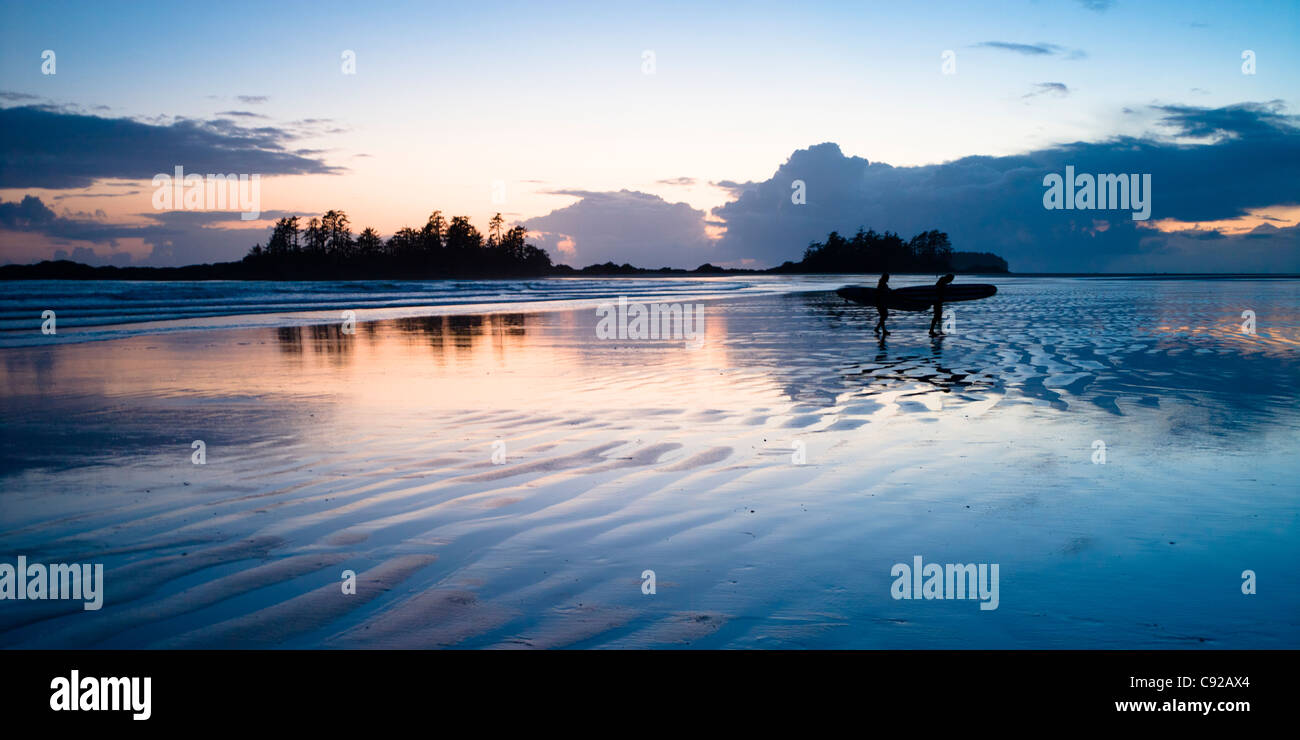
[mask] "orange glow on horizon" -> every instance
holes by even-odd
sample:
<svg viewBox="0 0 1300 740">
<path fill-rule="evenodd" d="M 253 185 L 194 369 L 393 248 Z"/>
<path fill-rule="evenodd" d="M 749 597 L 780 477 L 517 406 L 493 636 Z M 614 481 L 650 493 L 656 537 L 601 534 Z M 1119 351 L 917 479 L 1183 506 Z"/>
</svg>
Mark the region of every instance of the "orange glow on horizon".
<svg viewBox="0 0 1300 740">
<path fill-rule="evenodd" d="M 1278 228 L 1295 226 L 1300 223 L 1300 206 L 1272 206 L 1253 210 L 1247 215 L 1239 218 L 1210 221 L 1197 221 L 1193 222 L 1168 219 L 1152 220 L 1145 227 L 1165 233 L 1184 231 L 1217 231 L 1226 235 L 1238 235 L 1248 233 L 1263 225 L 1271 225 Z"/>
</svg>

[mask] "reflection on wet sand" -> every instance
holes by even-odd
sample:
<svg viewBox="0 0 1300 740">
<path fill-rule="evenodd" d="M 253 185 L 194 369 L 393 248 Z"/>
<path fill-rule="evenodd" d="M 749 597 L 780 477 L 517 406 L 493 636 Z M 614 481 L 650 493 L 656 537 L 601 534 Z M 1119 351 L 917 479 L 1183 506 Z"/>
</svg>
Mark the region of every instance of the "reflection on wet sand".
<svg viewBox="0 0 1300 740">
<path fill-rule="evenodd" d="M 301 355 L 304 350 L 304 334 L 310 339 L 310 348 L 313 352 L 345 358 L 353 351 L 358 334 L 371 344 L 383 341 L 395 333 L 426 340 L 429 347 L 440 353 L 450 348 L 461 350 L 473 350 L 476 346 L 475 339 L 486 334 L 496 340 L 503 340 L 506 336 L 521 337 L 526 333 L 527 314 L 496 314 L 492 315 L 460 315 L 413 317 L 356 324 L 352 332 L 345 330 L 344 324 L 320 324 L 303 327 L 280 327 L 272 330 L 282 352 L 289 355 Z M 498 351 L 505 346 L 505 341 L 494 341 Z"/>
<path fill-rule="evenodd" d="M 1015 399 L 1043 401 L 1063 411 L 1084 404 L 1121 416 L 1120 399 L 1151 407 L 1175 398 L 1196 405 L 1221 406 L 1221 413 L 1259 413 L 1282 398 L 1293 398 L 1300 393 L 1300 377 L 1284 370 L 1295 362 L 1300 320 L 1296 307 L 1282 304 L 1272 310 L 1273 324 L 1257 335 L 1244 334 L 1234 316 L 1194 328 L 1148 320 L 1142 310 L 1163 318 L 1175 312 L 1183 319 L 1209 319 L 1196 313 L 1207 308 L 1223 315 L 1221 302 L 1203 306 L 1166 300 L 1154 306 L 1101 305 L 1062 321 L 1040 295 L 1021 296 L 1013 289 L 998 298 L 949 306 L 959 315 L 959 330 L 952 336 L 922 342 L 902 331 L 876 339 L 871 362 L 849 359 L 845 367 L 869 387 L 883 388 L 897 382 L 928 384 L 942 390 L 977 388 Z M 852 340 L 868 323 L 873 311 L 823 294 L 806 294 L 802 299 L 834 335 Z M 1226 383 L 1240 388 L 1241 394 L 1222 394 Z"/>
<path fill-rule="evenodd" d="M 1300 325 L 1295 294 L 1252 286 L 1164 286 L 1155 305 L 1142 293 L 1078 295 L 1077 280 L 1010 286 L 993 299 L 956 306 L 956 332 L 940 341 L 924 335 L 928 316 L 894 316 L 884 345 L 870 333 L 871 316 L 822 293 L 709 302 L 704 343 L 598 340 L 595 311 L 432 317 L 282 329 L 194 332 L 95 343 L 3 349 L 3 426 L 21 444 L 5 445 L 0 526 L 14 551 L 43 559 L 104 562 L 110 597 L 102 612 L 87 616 L 51 603 L 0 612 L 0 646 L 397 647 L 692 646 L 871 647 L 1155 647 L 1192 639 L 1223 647 L 1294 647 L 1300 589 L 1281 584 L 1278 599 L 1239 603 L 1225 596 L 1244 563 L 1279 580 L 1297 557 L 1294 438 L 1300 427 L 1300 359 L 1288 343 Z M 994 613 L 935 608 L 889 598 L 890 565 L 920 553 L 932 561 L 1001 563 L 1003 603 Z M 1269 319 L 1257 337 L 1164 327 L 1209 327 L 1247 298 Z M 338 573 L 357 571 L 367 598 L 339 601 Z M 659 594 L 649 600 L 636 577 L 647 567 L 659 573 Z M 1096 439 L 1113 450 L 1106 466 L 1090 459 Z M 207 465 L 192 465 L 190 443 L 207 443 Z"/>
</svg>

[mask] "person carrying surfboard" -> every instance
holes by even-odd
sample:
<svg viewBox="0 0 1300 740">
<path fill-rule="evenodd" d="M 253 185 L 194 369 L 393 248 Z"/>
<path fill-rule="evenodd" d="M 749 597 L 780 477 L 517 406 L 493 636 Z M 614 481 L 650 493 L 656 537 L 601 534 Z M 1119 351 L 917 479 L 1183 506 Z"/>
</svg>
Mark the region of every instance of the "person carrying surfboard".
<svg viewBox="0 0 1300 740">
<path fill-rule="evenodd" d="M 945 274 L 935 283 L 935 291 L 936 297 L 933 306 L 933 316 L 929 331 L 929 335 L 933 337 L 942 335 L 942 321 L 945 293 L 946 286 L 951 283 L 955 279 L 953 274 Z M 936 326 L 940 327 L 940 331 L 936 332 Z"/>
<path fill-rule="evenodd" d="M 876 292 L 876 305 L 879 314 L 879 318 L 873 332 L 883 337 L 889 334 L 885 326 L 886 319 L 888 318 L 888 311 L 887 304 L 890 290 L 888 283 L 890 275 L 885 271 L 879 279 Z"/>
</svg>

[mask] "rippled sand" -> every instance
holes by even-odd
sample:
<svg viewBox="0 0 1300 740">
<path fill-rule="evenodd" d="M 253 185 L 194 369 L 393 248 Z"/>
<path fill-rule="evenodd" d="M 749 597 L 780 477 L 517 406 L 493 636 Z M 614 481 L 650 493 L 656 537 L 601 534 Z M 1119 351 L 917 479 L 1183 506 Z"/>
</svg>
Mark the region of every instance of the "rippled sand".
<svg viewBox="0 0 1300 740">
<path fill-rule="evenodd" d="M 398 319 L 359 324 L 353 336 L 334 326 L 182 332 L 90 343 L 1 349 L 4 435 L 0 560 L 105 563 L 105 608 L 86 613 L 77 602 L 0 602 L 0 646 L 41 647 L 1297 647 L 1300 622 L 1300 455 L 1300 292 L 1297 281 L 1006 279 L 995 299 L 955 305 L 956 334 L 932 341 L 922 314 L 896 314 L 885 345 L 869 332 L 875 313 L 822 292 L 708 301 L 705 343 L 597 340 L 593 310 Z M 1000 608 L 982 612 L 975 601 L 893 600 L 890 569 L 916 555 L 934 563 L 1000 563 Z M 1241 572 L 1256 571 L 1258 594 L 1242 595 Z M 207 465 L 191 464 L 192 440 L 207 444 Z M 342 595 L 340 573 L 357 573 L 357 594 Z M 1255 310 L 1258 334 L 1242 333 L 1240 313 Z M 657 594 L 642 594 L 644 570 L 655 571 Z M 1106 465 L 1093 464 L 1095 440 L 1106 443 Z"/>
</svg>

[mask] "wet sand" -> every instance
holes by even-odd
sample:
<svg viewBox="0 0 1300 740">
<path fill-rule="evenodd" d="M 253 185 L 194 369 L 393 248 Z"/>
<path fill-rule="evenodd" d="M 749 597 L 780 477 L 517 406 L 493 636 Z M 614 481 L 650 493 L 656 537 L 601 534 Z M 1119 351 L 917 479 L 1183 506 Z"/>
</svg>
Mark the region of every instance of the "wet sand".
<svg viewBox="0 0 1300 740">
<path fill-rule="evenodd" d="M 1300 647 L 1300 454 L 1300 294 L 1294 281 L 1113 281 L 1007 279 L 996 298 L 955 306 L 958 331 L 942 340 L 925 336 L 929 315 L 896 313 L 883 346 L 870 332 L 875 313 L 822 292 L 707 301 L 705 342 L 599 340 L 594 310 L 419 317 L 360 323 L 350 336 L 337 325 L 181 332 L 87 343 L 1 348 L 4 436 L 0 561 L 93 562 L 106 565 L 104 608 L 90 613 L 74 601 L 0 602 L 0 647 L 401 647 L 1162 648 Z M 894 600 L 890 568 L 917 555 L 927 562 L 1000 564 L 1000 606 L 984 612 L 973 600 Z M 1240 332 L 1242 309 L 1257 311 L 1258 335 Z M 1258 594 L 1243 595 L 1241 573 L 1258 575 Z M 193 440 L 206 443 L 206 465 L 191 463 Z M 342 571 L 356 572 L 356 594 L 342 594 Z M 655 572 L 656 594 L 642 593 L 644 570 Z M 1095 440 L 1106 443 L 1106 464 L 1094 464 Z"/>
</svg>

